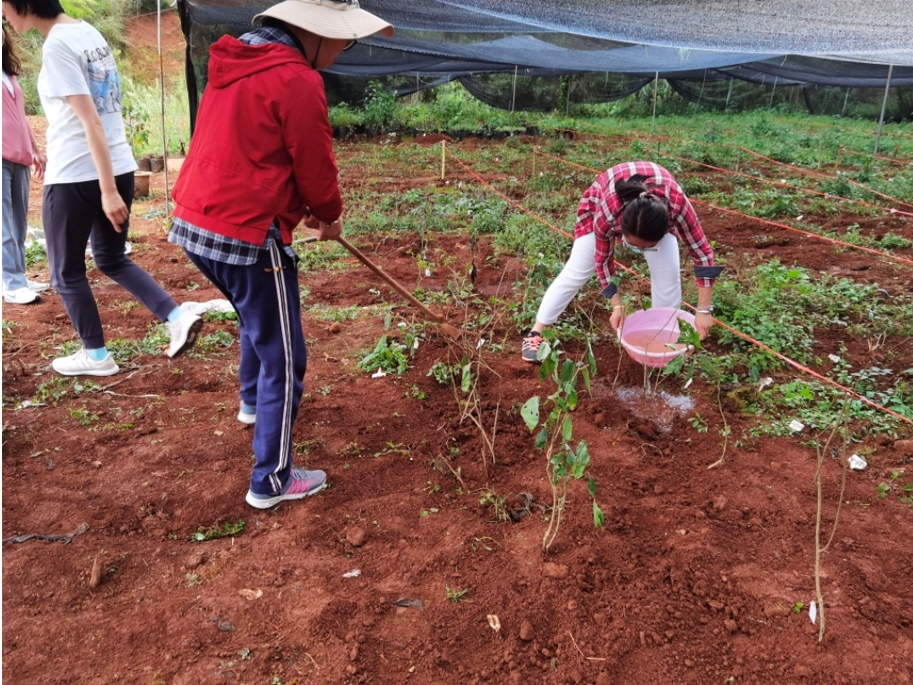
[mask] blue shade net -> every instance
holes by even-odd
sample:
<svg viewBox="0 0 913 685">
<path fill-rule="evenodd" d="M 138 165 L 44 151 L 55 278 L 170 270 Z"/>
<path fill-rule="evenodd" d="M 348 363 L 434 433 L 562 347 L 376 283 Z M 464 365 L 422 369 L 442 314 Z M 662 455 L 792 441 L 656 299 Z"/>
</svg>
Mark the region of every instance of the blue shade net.
<svg viewBox="0 0 913 685">
<path fill-rule="evenodd" d="M 854 103 L 869 101 L 872 111 L 878 110 L 892 64 L 890 118 L 913 117 L 913 5 L 910 0 L 750 0 L 654 0 L 638 3 L 619 0 L 578 0 L 574 2 L 490 0 L 364 0 L 360 5 L 396 26 L 394 38 L 371 37 L 347 52 L 324 74 L 330 103 L 362 104 L 370 81 L 401 96 L 458 79 L 472 95 L 493 106 L 511 110 L 552 111 L 563 101 L 565 106 L 608 102 L 629 96 L 656 80 L 666 80 L 673 90 L 689 100 L 716 109 L 735 110 L 762 106 L 781 98 L 793 98 L 812 113 L 845 114 L 851 88 Z M 177 0 L 187 44 L 187 77 L 193 120 L 198 98 L 205 84 L 209 45 L 224 34 L 239 35 L 249 28 L 254 15 L 276 2 L 269 0 Z"/>
</svg>

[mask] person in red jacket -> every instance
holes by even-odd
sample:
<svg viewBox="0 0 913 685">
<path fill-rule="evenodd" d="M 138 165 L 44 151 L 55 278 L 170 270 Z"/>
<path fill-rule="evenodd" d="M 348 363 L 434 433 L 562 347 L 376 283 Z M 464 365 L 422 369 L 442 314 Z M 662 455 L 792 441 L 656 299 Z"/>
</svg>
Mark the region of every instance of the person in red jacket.
<svg viewBox="0 0 913 685">
<path fill-rule="evenodd" d="M 292 429 L 299 408 L 307 362 L 307 352 L 300 317 L 296 256 L 291 247 L 293 230 L 301 221 L 318 231 L 318 240 L 333 240 L 342 234 L 342 205 L 323 81 L 317 71 L 328 67 L 357 40 L 378 33 L 391 37 L 393 26 L 360 8 L 355 0 L 285 0 L 254 17 L 261 25 L 237 39 L 226 35 L 211 46 L 207 87 L 201 100 L 196 129 L 174 193 L 176 206 L 169 240 L 183 248 L 190 259 L 233 305 L 240 319 L 240 422 L 255 425 L 253 443 L 255 461 L 246 502 L 264 510 L 284 500 L 300 499 L 324 489 L 325 472 L 300 469 L 292 465 Z"/>
</svg>

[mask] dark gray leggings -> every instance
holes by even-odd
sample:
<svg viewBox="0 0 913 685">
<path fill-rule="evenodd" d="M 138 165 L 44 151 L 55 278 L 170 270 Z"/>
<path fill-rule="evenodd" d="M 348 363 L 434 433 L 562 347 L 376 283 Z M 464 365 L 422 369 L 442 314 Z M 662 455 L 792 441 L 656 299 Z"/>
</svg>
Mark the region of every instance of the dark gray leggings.
<svg viewBox="0 0 913 685">
<path fill-rule="evenodd" d="M 133 262 L 124 252 L 129 222 L 125 223 L 120 234 L 116 231 L 102 209 L 100 185 L 97 180 L 83 182 L 45 185 L 42 214 L 46 240 L 51 281 L 61 298 L 65 308 L 85 348 L 96 349 L 105 345 L 100 315 L 86 275 L 86 244 L 90 240 L 96 268 L 128 291 L 163 322 L 177 304 L 147 272 Z M 135 176 L 131 172 L 115 177 L 117 189 L 129 209 L 132 203 Z"/>
</svg>

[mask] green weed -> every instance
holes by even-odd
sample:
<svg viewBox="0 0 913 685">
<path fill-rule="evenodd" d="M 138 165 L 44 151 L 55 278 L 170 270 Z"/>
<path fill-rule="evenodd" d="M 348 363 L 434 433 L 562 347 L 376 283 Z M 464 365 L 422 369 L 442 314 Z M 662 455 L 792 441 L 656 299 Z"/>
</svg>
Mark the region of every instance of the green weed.
<svg viewBox="0 0 913 685">
<path fill-rule="evenodd" d="M 46 261 L 47 255 L 45 248 L 41 244 L 36 241 L 32 241 L 25 249 L 25 261 L 27 267 L 31 267 Z"/>
<path fill-rule="evenodd" d="M 389 374 L 401 375 L 409 369 L 410 359 L 406 345 L 398 343 L 383 334 L 372 352 L 362 359 L 359 363 L 359 368 L 368 373 L 379 371 Z"/>
<path fill-rule="evenodd" d="M 196 532 L 190 536 L 191 541 L 199 542 L 239 535 L 243 530 L 245 526 L 245 520 L 240 520 L 236 523 L 225 523 L 220 527 L 216 525 L 208 527 L 200 526 Z"/>
<path fill-rule="evenodd" d="M 445 584 L 446 597 L 453 603 L 457 603 L 466 600 L 469 591 L 468 589 L 452 588 Z"/>
</svg>

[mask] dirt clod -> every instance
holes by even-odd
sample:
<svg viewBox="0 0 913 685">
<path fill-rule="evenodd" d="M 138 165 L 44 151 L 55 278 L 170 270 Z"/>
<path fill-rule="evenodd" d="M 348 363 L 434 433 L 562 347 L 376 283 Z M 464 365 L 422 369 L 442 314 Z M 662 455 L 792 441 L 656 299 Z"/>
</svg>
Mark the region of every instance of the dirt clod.
<svg viewBox="0 0 913 685">
<path fill-rule="evenodd" d="M 902 440 L 898 440 L 894 442 L 894 449 L 902 454 L 906 454 L 908 455 L 913 454 L 913 440 L 907 439 Z"/>
<path fill-rule="evenodd" d="M 346 541 L 354 547 L 359 547 L 364 544 L 366 535 L 365 529 L 360 527 L 355 527 L 349 529 L 346 533 Z"/>
<path fill-rule="evenodd" d="M 535 636 L 534 630 L 531 624 L 528 620 L 525 620 L 521 623 L 519 635 L 522 640 L 527 642 L 533 640 Z"/>
<path fill-rule="evenodd" d="M 548 578 L 557 579 L 562 579 L 568 577 L 569 570 L 566 565 L 550 562 L 546 562 L 542 567 L 542 575 Z"/>
</svg>

